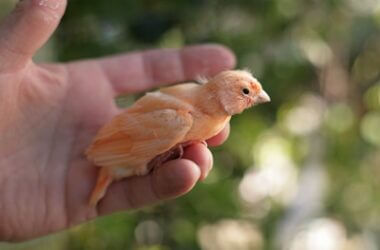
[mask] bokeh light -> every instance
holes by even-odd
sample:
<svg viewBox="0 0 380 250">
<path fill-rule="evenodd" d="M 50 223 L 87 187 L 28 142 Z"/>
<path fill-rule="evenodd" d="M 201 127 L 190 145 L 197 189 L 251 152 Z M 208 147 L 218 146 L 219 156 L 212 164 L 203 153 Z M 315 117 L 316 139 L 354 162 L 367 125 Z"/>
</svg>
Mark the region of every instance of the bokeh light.
<svg viewBox="0 0 380 250">
<path fill-rule="evenodd" d="M 326 218 L 321 218 L 313 221 L 308 224 L 305 229 L 301 230 L 295 237 L 295 239 L 291 242 L 290 246 L 290 250 L 344 250 L 345 243 L 346 239 L 346 230 L 344 226 L 338 221 L 332 219 Z"/>
<path fill-rule="evenodd" d="M 342 133 L 346 131 L 352 127 L 354 123 L 354 114 L 350 107 L 347 104 L 343 103 L 338 103 L 331 105 L 328 109 L 325 115 L 325 121 L 327 126 L 333 131 L 337 133 Z"/>
<path fill-rule="evenodd" d="M 361 133 L 363 137 L 367 142 L 371 143 L 376 146 L 380 146 L 380 130 L 379 132 L 380 124 L 380 112 L 369 112 L 369 113 L 365 115 L 361 123 Z"/>
<path fill-rule="evenodd" d="M 366 92 L 364 96 L 364 100 L 366 104 L 366 105 L 369 109 L 378 110 L 380 109 L 380 82 L 378 82 L 378 83 L 370 87 Z"/>
<path fill-rule="evenodd" d="M 143 221 L 138 224 L 135 230 L 135 235 L 137 243 L 141 244 L 142 245 L 152 245 L 161 243 L 163 235 L 162 236 L 163 233 L 161 228 L 157 222 L 152 220 L 146 220 L 148 221 Z"/>
<path fill-rule="evenodd" d="M 301 98 L 300 103 L 296 106 L 287 111 L 284 123 L 285 123 L 285 126 L 289 132 L 295 135 L 304 136 L 309 134 L 313 132 L 318 129 L 321 124 L 323 115 L 325 109 L 325 105 L 322 98 L 316 96 L 310 95 L 306 95 Z"/>
<path fill-rule="evenodd" d="M 239 250 L 257 250 L 262 249 L 263 245 L 262 235 L 261 234 L 254 225 L 247 221 L 241 220 L 223 220 L 213 224 L 209 225 L 205 225 L 200 228 L 198 232 L 198 239 L 202 249 L 205 250 L 232 250 L 230 249 Z"/>
</svg>

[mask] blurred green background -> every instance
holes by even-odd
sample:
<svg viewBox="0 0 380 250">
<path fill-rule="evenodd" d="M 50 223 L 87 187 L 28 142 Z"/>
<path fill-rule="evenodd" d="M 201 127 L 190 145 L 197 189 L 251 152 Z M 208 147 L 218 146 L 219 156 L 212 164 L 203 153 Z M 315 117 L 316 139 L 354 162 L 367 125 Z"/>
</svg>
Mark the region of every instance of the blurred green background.
<svg viewBox="0 0 380 250">
<path fill-rule="evenodd" d="M 182 0 L 101 1 L 69 0 L 68 9 L 58 30 L 50 41 L 39 53 L 36 60 L 51 61 L 65 61 L 106 55 L 138 49 L 176 47 L 198 43 L 221 43 L 231 48 L 237 55 L 239 68 L 249 68 L 262 83 L 273 100 L 270 104 L 262 105 L 233 118 L 231 135 L 226 144 L 213 150 L 215 157 L 214 168 L 208 179 L 184 197 L 139 211 L 115 214 L 48 237 L 21 244 L 0 244 L 0 249 L 98 250 L 103 249 L 161 250 L 182 249 L 226 250 L 271 249 L 310 250 L 380 250 L 380 0 L 201 0 L 187 1 Z M 17 1 L 1 0 L 0 5 L 0 16 L 6 16 Z"/>
</svg>

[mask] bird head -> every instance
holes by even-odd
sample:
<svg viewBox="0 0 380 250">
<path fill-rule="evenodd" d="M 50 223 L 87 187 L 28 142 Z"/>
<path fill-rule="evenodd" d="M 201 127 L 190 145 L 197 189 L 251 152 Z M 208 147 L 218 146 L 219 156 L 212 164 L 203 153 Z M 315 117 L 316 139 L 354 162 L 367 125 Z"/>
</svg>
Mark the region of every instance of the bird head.
<svg viewBox="0 0 380 250">
<path fill-rule="evenodd" d="M 213 86 L 215 90 L 218 99 L 226 112 L 230 115 L 232 115 L 240 113 L 251 106 L 270 101 L 270 97 L 263 89 L 261 85 L 256 78 L 253 77 L 252 74 L 247 71 L 241 70 L 235 70 L 231 71 L 224 71 L 220 73 L 210 80 L 210 82 Z"/>
</svg>

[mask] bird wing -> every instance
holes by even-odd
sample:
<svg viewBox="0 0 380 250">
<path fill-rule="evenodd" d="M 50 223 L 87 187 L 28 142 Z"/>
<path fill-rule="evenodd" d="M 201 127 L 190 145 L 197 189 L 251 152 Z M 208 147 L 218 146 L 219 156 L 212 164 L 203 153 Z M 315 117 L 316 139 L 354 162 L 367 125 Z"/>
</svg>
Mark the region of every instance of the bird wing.
<svg viewBox="0 0 380 250">
<path fill-rule="evenodd" d="M 165 108 L 143 113 L 139 112 L 125 112 L 117 116 L 108 124 L 100 130 L 95 138 L 93 143 L 86 152 L 88 158 L 98 165 L 104 167 L 121 167 L 126 168 L 133 167 L 137 167 L 147 163 L 156 156 L 170 149 L 182 140 L 190 129 L 193 123 L 193 119 L 189 111 L 185 110 Z"/>
</svg>

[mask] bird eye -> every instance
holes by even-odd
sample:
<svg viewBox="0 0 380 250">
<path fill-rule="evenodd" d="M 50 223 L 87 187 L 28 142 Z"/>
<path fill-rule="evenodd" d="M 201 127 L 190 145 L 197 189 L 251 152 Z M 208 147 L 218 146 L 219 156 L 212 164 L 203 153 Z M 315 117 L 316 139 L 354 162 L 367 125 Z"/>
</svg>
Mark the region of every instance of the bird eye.
<svg viewBox="0 0 380 250">
<path fill-rule="evenodd" d="M 248 88 L 243 88 L 242 92 L 246 95 L 248 95 L 250 92 Z"/>
</svg>

